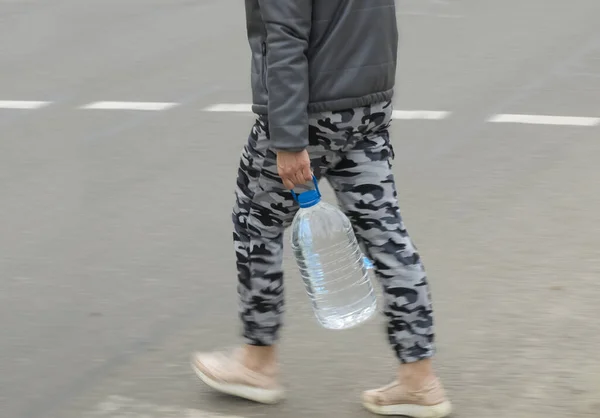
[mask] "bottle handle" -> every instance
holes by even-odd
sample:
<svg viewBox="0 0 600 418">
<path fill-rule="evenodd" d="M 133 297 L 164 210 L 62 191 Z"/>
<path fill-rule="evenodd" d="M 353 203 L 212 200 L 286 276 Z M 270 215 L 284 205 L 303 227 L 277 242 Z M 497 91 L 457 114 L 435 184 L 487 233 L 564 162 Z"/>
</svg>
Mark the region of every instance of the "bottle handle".
<svg viewBox="0 0 600 418">
<path fill-rule="evenodd" d="M 313 173 L 312 178 L 312 180 L 316 191 L 320 199 L 321 195 L 318 185 L 318 182 L 316 177 Z M 295 190 L 290 190 L 291 193 L 295 201 L 295 202 L 299 204 L 298 196 L 300 196 L 298 194 L 293 191 Z"/>
</svg>

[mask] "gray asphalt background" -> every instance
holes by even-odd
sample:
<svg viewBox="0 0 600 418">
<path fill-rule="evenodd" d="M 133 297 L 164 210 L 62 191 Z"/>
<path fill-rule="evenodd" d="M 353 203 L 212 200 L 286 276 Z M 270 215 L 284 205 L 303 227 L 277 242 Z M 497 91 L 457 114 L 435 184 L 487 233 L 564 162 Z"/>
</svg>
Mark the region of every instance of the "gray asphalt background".
<svg viewBox="0 0 600 418">
<path fill-rule="evenodd" d="M 290 398 L 279 406 L 265 407 L 216 395 L 194 379 L 187 362 L 190 351 L 230 346 L 239 342 L 230 215 L 238 156 L 253 120 L 250 114 L 205 113 L 203 107 L 220 102 L 248 103 L 249 65 L 242 2 L 231 0 L 0 0 L 0 100 L 48 100 L 56 103 L 38 110 L 0 110 L 0 416 L 4 418 L 78 418 L 92 416 L 98 404 L 114 394 L 149 403 L 204 411 L 248 417 L 369 417 L 357 402 L 361 390 L 384 384 L 393 377 L 394 359 L 385 342 L 382 320 L 349 332 L 328 332 L 318 327 L 287 249 L 287 312 L 282 350 L 283 371 Z M 401 35 L 396 109 L 451 110 L 452 115 L 443 121 L 397 121 L 394 125 L 395 167 L 404 217 L 429 271 L 436 310 L 439 350 L 436 365 L 456 406 L 455 418 L 544 418 L 600 416 L 600 128 L 490 124 L 485 121 L 494 113 L 523 113 L 600 117 L 600 2 L 595 0 L 397 1 Z M 183 104 L 165 112 L 78 110 L 79 106 L 98 100 L 173 101 Z M 148 418 L 173 418 L 172 414 L 148 409 Z M 126 417 L 117 411 L 110 418 Z"/>
</svg>

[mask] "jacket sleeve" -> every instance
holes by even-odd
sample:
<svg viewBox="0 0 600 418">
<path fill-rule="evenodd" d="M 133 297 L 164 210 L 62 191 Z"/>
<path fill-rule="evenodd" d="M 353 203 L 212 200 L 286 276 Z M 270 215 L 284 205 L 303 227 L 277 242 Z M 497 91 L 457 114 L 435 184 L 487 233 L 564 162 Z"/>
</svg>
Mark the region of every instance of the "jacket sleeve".
<svg viewBox="0 0 600 418">
<path fill-rule="evenodd" d="M 309 74 L 307 54 L 311 29 L 312 15 L 312 0 L 259 0 L 262 17 L 267 29 L 267 65 L 268 113 L 271 147 L 276 150 L 300 151 L 308 147 L 308 117 L 307 108 L 309 100 Z"/>
</svg>

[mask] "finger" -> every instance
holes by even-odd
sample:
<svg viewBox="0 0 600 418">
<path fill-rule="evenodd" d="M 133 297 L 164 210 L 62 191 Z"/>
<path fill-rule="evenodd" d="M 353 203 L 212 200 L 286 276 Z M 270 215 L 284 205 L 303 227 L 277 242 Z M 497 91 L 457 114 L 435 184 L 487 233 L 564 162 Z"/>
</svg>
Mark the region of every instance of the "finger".
<svg viewBox="0 0 600 418">
<path fill-rule="evenodd" d="M 286 177 L 282 177 L 282 180 L 284 185 L 288 190 L 292 190 L 295 186 L 294 182 L 290 180 L 290 179 Z"/>
<path fill-rule="evenodd" d="M 278 174 L 281 180 L 285 182 L 285 180 L 289 180 L 290 178 L 290 170 L 282 166 L 278 166 Z"/>
<path fill-rule="evenodd" d="M 293 179 L 294 183 L 297 185 L 301 185 L 306 183 L 306 181 L 301 171 L 297 171 L 294 176 Z"/>
<path fill-rule="evenodd" d="M 312 180 L 312 171 L 310 165 L 306 165 L 308 166 L 305 166 L 302 172 L 303 178 L 304 181 L 308 181 Z"/>
</svg>

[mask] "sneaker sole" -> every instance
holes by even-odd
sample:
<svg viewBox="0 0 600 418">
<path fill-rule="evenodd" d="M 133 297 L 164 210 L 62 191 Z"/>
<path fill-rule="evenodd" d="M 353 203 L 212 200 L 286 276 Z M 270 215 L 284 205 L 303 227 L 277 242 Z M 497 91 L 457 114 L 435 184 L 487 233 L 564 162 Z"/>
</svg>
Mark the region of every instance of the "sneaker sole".
<svg viewBox="0 0 600 418">
<path fill-rule="evenodd" d="M 365 402 L 362 403 L 364 407 L 371 412 L 378 415 L 393 416 L 395 415 L 404 416 L 415 418 L 443 418 L 449 415 L 452 411 L 452 404 L 448 401 L 436 405 L 426 406 L 409 404 L 391 405 L 380 406 Z"/>
<path fill-rule="evenodd" d="M 259 403 L 266 404 L 275 404 L 284 398 L 284 391 L 281 389 L 266 389 L 251 387 L 246 385 L 234 384 L 229 384 L 216 381 L 212 379 L 202 372 L 194 365 L 192 363 L 192 367 L 197 376 L 207 385 L 216 391 L 246 399 Z"/>
</svg>

